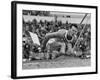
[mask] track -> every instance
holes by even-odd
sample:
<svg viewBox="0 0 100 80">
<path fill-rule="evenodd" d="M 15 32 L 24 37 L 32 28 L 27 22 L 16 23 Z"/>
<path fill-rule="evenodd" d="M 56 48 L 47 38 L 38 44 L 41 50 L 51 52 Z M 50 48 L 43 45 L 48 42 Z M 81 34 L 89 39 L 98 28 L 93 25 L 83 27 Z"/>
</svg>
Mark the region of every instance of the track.
<svg viewBox="0 0 100 80">
<path fill-rule="evenodd" d="M 90 66 L 91 64 L 91 59 L 81 59 L 76 57 L 68 56 L 61 56 L 53 60 L 39 60 L 29 61 L 31 62 L 27 61 L 29 62 L 24 62 L 22 66 L 23 69 L 35 69 L 48 68 L 55 68 L 68 67 L 79 67 Z"/>
</svg>

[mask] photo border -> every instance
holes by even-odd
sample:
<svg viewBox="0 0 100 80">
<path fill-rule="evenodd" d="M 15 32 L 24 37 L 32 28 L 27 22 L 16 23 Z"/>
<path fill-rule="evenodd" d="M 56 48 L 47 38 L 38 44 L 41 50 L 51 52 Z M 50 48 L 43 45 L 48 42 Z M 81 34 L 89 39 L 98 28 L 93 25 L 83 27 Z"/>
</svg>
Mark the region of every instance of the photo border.
<svg viewBox="0 0 100 80">
<path fill-rule="evenodd" d="M 98 72 L 98 7 L 96 6 L 80 5 L 66 4 L 61 4 L 53 3 L 49 3 L 35 2 L 28 2 L 24 1 L 26 2 L 22 1 L 12 1 L 11 4 L 11 78 L 15 79 L 30 78 L 35 78 L 44 77 L 48 77 L 63 76 L 74 75 L 78 75 L 93 74 L 97 74 Z M 40 75 L 34 76 L 35 75 L 31 76 L 20 76 L 22 77 L 17 76 L 17 13 L 16 15 L 17 11 L 17 4 L 27 4 L 42 5 L 56 6 L 65 7 L 73 7 L 88 8 L 92 8 L 96 9 L 96 23 L 95 21 L 96 25 L 96 34 L 95 32 L 96 36 L 96 41 L 95 39 L 96 43 L 95 41 L 96 45 L 95 44 L 96 47 L 96 69 L 95 70 L 97 71 L 93 72 L 90 72 L 76 73 L 57 74 L 44 75 Z"/>
</svg>

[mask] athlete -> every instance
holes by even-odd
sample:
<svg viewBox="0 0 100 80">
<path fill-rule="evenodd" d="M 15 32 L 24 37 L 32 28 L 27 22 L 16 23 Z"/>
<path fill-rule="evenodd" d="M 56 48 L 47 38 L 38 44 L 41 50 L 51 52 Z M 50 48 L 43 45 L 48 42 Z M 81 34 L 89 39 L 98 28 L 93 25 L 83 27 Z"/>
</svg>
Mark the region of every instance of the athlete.
<svg viewBox="0 0 100 80">
<path fill-rule="evenodd" d="M 73 40 L 73 36 L 77 34 L 77 26 L 73 24 L 71 25 L 69 30 L 63 29 L 58 30 L 57 32 L 47 33 L 43 41 L 42 46 L 42 51 L 45 51 L 47 42 L 50 40 L 48 39 L 55 38 L 60 39 L 62 41 L 63 39 L 63 42 L 67 45 L 68 42 Z M 62 48 L 61 47 L 61 49 L 62 49 Z M 65 53 L 65 50 L 64 51 Z"/>
</svg>

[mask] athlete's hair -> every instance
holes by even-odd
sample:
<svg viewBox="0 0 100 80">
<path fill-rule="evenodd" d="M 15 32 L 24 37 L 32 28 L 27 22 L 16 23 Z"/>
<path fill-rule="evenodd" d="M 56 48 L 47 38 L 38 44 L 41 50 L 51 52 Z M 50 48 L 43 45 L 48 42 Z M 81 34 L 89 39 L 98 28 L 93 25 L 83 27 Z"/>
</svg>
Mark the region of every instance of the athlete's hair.
<svg viewBox="0 0 100 80">
<path fill-rule="evenodd" d="M 78 28 L 77 24 L 71 24 L 70 27 L 71 30 L 72 26 L 75 26 L 73 27 Z"/>
</svg>

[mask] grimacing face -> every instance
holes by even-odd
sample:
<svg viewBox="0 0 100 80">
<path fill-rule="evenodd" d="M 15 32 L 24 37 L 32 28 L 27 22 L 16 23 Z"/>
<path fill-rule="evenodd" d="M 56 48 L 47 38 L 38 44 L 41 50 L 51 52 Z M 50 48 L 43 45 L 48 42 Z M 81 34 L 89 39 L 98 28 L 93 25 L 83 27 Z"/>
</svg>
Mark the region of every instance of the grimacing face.
<svg viewBox="0 0 100 80">
<path fill-rule="evenodd" d="M 76 27 L 72 26 L 71 30 L 70 30 L 72 34 L 77 34 L 78 31 Z"/>
</svg>

